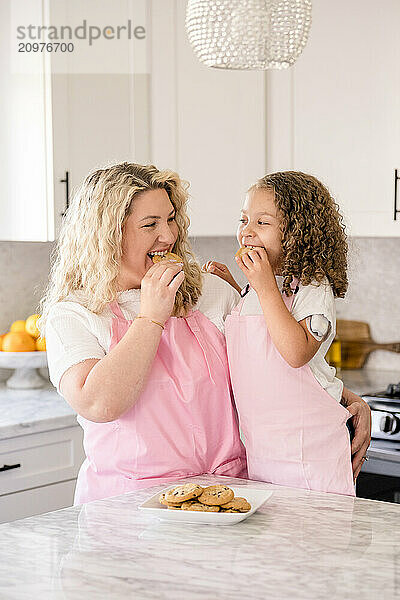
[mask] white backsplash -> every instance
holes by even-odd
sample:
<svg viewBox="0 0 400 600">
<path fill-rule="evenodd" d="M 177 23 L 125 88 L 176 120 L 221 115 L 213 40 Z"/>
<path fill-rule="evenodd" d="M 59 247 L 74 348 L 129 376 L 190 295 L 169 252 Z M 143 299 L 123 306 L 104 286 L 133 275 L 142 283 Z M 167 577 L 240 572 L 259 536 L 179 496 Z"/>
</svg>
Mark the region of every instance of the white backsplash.
<svg viewBox="0 0 400 600">
<path fill-rule="evenodd" d="M 367 321 L 370 325 L 373 338 L 380 342 L 400 341 L 400 238 L 353 238 L 351 242 L 349 277 L 349 289 L 345 300 L 337 300 L 337 313 L 339 318 Z M 53 243 L 23 242 L 0 242 L 0 333 L 7 331 L 12 321 L 25 318 L 29 315 L 36 312 L 47 281 Z M 193 247 L 200 262 L 213 259 L 226 263 L 240 283 L 245 283 L 243 275 L 234 262 L 233 257 L 238 245 L 234 237 L 204 237 L 192 240 Z M 370 355 L 367 364 L 368 368 L 398 370 L 400 380 L 400 354 L 378 351 Z M 0 371 L 0 379 L 4 379 L 7 373 Z"/>
<path fill-rule="evenodd" d="M 50 254 L 54 243 L 24 242 L 10 242 L 0 241 L 0 334 L 8 331 L 12 321 L 19 319 L 26 319 L 29 315 L 37 312 L 39 303 L 46 285 L 50 266 Z M 0 380 L 6 380 L 13 372 L 9 370 L 0 369 Z M 47 369 L 39 371 L 45 376 Z"/>
</svg>

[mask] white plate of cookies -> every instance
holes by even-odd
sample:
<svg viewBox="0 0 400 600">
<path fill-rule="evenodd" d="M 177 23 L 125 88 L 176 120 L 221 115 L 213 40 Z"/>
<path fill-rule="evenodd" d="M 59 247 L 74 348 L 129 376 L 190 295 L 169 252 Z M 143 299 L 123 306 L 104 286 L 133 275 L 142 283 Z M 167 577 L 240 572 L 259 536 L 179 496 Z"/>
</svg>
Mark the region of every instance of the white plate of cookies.
<svg viewBox="0 0 400 600">
<path fill-rule="evenodd" d="M 168 488 L 156 494 L 140 505 L 138 509 L 146 511 L 161 520 L 191 523 L 199 523 L 219 525 L 230 525 L 243 521 L 253 514 L 272 495 L 271 491 L 253 488 L 220 485 L 203 486 L 193 483 L 184 483 L 172 488 Z"/>
</svg>

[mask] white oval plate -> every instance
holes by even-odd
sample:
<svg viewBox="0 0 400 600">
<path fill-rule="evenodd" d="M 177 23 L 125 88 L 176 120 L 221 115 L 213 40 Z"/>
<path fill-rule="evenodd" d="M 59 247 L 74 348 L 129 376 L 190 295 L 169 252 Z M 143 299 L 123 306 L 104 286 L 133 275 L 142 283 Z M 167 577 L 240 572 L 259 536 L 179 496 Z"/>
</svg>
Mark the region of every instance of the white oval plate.
<svg viewBox="0 0 400 600">
<path fill-rule="evenodd" d="M 186 523 L 196 523 L 209 524 L 221 526 L 236 524 L 246 519 L 256 512 L 270 497 L 274 493 L 271 491 L 253 488 L 245 486 L 241 487 L 229 486 L 234 492 L 235 497 L 245 497 L 251 505 L 251 510 L 246 513 L 220 513 L 179 510 L 172 510 L 159 503 L 158 499 L 161 493 L 168 491 L 172 487 L 169 487 L 157 493 L 141 504 L 138 508 L 163 521 L 170 521 Z"/>
</svg>

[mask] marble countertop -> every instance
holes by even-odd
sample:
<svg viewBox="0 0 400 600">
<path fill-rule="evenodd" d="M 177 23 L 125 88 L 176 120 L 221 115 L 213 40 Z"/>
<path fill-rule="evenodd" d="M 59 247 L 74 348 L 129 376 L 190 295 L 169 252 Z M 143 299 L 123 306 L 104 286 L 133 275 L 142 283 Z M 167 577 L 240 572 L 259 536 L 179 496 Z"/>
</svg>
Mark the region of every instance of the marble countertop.
<svg viewBox="0 0 400 600">
<path fill-rule="evenodd" d="M 344 383 L 347 388 L 360 395 L 374 392 L 383 391 L 389 383 L 396 383 L 400 381 L 400 371 L 372 370 L 374 369 L 359 369 L 355 370 L 342 370 L 336 374 Z"/>
<path fill-rule="evenodd" d="M 46 382 L 45 386 L 39 389 L 19 390 L 7 388 L 5 382 L 0 382 L 0 440 L 38 432 L 64 428 L 73 425 L 77 425 L 75 412 L 57 392 L 50 382 Z"/>
<path fill-rule="evenodd" d="M 190 479 L 203 484 L 219 482 L 243 486 L 243 496 L 248 486 L 273 490 L 271 498 L 250 518 L 238 524 L 224 527 L 159 522 L 138 509 L 138 505 L 163 488 L 159 486 L 6 524 L 0 525 L 0 598 L 16 600 L 81 599 L 125 598 L 186 600 L 211 598 L 232 599 L 327 599 L 362 598 L 368 600 L 400 598 L 400 529 L 396 524 L 400 519 L 399 505 L 222 477 L 204 476 Z"/>
</svg>

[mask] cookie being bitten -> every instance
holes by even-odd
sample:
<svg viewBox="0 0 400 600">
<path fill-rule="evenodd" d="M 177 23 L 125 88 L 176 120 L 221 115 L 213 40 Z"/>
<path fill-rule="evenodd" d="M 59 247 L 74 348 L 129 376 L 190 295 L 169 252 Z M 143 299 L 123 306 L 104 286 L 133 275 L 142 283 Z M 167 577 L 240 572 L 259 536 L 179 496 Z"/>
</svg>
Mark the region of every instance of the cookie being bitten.
<svg viewBox="0 0 400 600">
<path fill-rule="evenodd" d="M 249 247 L 240 247 L 238 251 L 235 253 L 235 257 L 239 258 L 245 254 L 247 254 L 253 248 Z"/>
<path fill-rule="evenodd" d="M 154 254 L 152 258 L 153 263 L 168 261 L 179 263 L 183 262 L 182 258 L 178 255 L 174 253 L 170 252 L 166 252 L 168 253 Z"/>
</svg>

